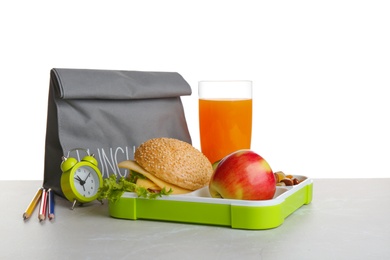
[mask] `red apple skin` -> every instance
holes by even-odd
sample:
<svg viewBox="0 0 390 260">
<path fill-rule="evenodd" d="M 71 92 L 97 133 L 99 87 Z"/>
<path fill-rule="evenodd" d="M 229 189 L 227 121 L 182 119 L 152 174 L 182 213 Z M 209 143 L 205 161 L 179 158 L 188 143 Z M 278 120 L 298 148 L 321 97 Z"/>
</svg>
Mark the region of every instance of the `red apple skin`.
<svg viewBox="0 0 390 260">
<path fill-rule="evenodd" d="M 210 195 L 215 198 L 235 199 L 246 200 L 268 200 L 273 198 L 276 190 L 276 181 L 275 176 L 268 162 L 261 156 L 250 150 L 239 150 L 225 157 L 217 166 L 210 180 L 209 187 Z"/>
</svg>

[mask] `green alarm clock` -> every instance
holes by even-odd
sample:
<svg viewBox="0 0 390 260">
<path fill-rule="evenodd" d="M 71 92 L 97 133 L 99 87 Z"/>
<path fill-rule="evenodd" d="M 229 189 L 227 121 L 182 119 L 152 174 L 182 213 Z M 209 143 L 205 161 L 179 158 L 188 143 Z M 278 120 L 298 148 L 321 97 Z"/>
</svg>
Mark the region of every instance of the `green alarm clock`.
<svg viewBox="0 0 390 260">
<path fill-rule="evenodd" d="M 61 179 L 61 188 L 64 195 L 69 201 L 73 202 L 72 210 L 78 201 L 81 204 L 91 202 L 97 199 L 99 194 L 99 190 L 103 184 L 102 174 L 98 168 L 98 163 L 93 154 L 91 156 L 86 149 L 76 148 L 69 151 L 66 157 L 64 155 L 62 158 L 61 168 L 62 172 Z M 79 161 L 75 158 L 69 156 L 71 152 L 81 150 L 86 152 L 87 155 Z"/>
</svg>

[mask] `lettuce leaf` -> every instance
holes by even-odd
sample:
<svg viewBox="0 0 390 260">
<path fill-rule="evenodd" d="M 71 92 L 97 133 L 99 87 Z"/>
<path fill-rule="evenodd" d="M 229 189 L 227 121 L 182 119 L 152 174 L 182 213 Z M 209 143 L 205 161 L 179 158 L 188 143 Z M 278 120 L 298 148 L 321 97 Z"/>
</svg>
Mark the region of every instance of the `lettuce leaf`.
<svg viewBox="0 0 390 260">
<path fill-rule="evenodd" d="M 152 192 L 143 187 L 137 185 L 132 181 L 135 181 L 134 175 L 132 174 L 131 181 L 127 180 L 123 177 L 122 177 L 117 180 L 116 174 L 112 174 L 107 178 L 103 180 L 103 186 L 99 190 L 99 195 L 98 200 L 103 201 L 101 200 L 106 199 L 111 202 L 115 202 L 122 196 L 124 192 L 135 192 L 138 197 L 153 199 L 155 199 L 164 195 L 168 195 L 172 193 L 171 188 L 168 192 L 164 187 L 160 192 Z M 139 175 L 135 177 L 140 177 Z"/>
</svg>

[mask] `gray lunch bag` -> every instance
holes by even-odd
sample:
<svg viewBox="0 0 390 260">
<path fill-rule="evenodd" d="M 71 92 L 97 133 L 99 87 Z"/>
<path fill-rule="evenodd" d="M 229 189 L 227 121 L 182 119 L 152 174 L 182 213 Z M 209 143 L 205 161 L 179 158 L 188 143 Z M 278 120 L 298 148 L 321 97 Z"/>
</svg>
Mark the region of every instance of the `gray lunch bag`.
<svg viewBox="0 0 390 260">
<path fill-rule="evenodd" d="M 56 69 L 51 69 L 50 80 L 44 164 L 44 188 L 51 188 L 58 194 L 63 196 L 60 185 L 62 157 L 72 150 L 78 148 L 87 149 L 89 153 L 94 154 L 98 162 L 98 166 L 104 178 L 112 174 L 124 177 L 127 173 L 116 166 L 122 160 L 133 159 L 133 152 L 141 143 L 149 139 L 159 137 L 170 137 L 191 143 L 191 139 L 188 129 L 181 99 L 182 95 L 191 95 L 191 88 L 179 73 L 171 72 L 152 72 L 76 69 Z M 84 155 L 77 152 L 71 156 L 80 158 Z"/>
</svg>

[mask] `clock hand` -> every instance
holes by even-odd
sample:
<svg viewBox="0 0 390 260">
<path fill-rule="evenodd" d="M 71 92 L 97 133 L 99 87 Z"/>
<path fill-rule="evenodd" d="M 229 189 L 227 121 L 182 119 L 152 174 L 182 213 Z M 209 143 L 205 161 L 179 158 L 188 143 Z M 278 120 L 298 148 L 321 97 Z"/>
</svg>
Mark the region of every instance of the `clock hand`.
<svg viewBox="0 0 390 260">
<path fill-rule="evenodd" d="M 86 181 L 90 175 L 90 171 L 85 179 L 80 181 L 80 184 L 82 185 L 84 192 L 85 190 L 84 184 L 86 183 Z"/>
<path fill-rule="evenodd" d="M 75 178 L 75 180 L 79 181 L 80 184 L 83 188 L 85 192 L 85 186 L 84 188 L 85 181 L 83 180 L 77 175 Z"/>
<path fill-rule="evenodd" d="M 90 171 L 89 173 L 85 179 L 84 180 L 84 184 L 90 175 Z"/>
<path fill-rule="evenodd" d="M 80 182 L 80 185 L 82 181 L 83 183 L 83 180 L 77 175 L 74 179 Z"/>
</svg>

